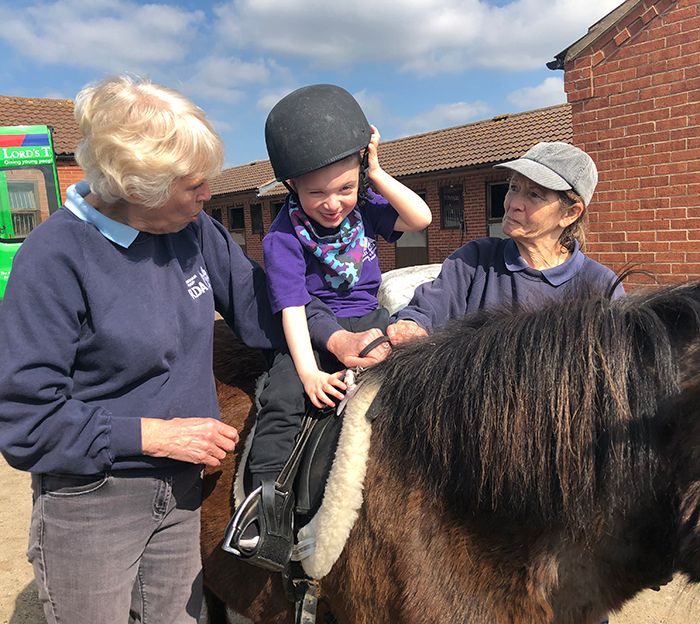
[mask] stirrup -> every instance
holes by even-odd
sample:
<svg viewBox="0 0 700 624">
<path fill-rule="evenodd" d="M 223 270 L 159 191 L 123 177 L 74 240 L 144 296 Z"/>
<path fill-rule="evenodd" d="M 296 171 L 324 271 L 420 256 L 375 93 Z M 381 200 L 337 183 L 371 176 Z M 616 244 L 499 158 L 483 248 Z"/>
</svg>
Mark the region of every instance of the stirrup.
<svg viewBox="0 0 700 624">
<path fill-rule="evenodd" d="M 266 481 L 248 495 L 236 512 L 228 525 L 222 546 L 222 549 L 252 564 L 274 571 L 283 571 L 290 562 L 293 545 L 293 517 L 294 497 L 291 491 L 284 492 L 277 488 L 274 482 Z M 257 522 L 259 538 L 254 548 L 245 548 L 241 542 L 246 530 Z"/>
<path fill-rule="evenodd" d="M 239 557 L 246 557 L 255 553 L 240 547 L 240 540 L 243 534 L 251 525 L 257 521 L 259 503 L 259 499 L 262 490 L 262 486 L 257 486 L 245 499 L 229 522 L 226 531 L 222 547 L 223 550 Z"/>
</svg>

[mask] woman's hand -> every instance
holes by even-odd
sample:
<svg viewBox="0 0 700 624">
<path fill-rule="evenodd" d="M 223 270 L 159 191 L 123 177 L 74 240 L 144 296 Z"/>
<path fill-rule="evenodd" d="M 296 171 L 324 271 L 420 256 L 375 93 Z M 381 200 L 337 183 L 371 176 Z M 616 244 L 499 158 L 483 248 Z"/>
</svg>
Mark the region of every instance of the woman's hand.
<svg viewBox="0 0 700 624">
<path fill-rule="evenodd" d="M 405 320 L 400 320 L 387 327 L 387 334 L 390 339 L 393 346 L 396 346 L 428 335 L 425 329 L 413 321 Z"/>
<path fill-rule="evenodd" d="M 346 371 L 341 371 L 331 374 L 327 373 L 316 368 L 300 376 L 305 391 L 314 406 L 321 409 L 325 406 L 334 407 L 337 403 L 330 397 L 334 397 L 338 400 L 342 400 L 344 396 L 343 392 L 348 388 L 342 380 Z"/>
<path fill-rule="evenodd" d="M 169 420 L 146 418 L 141 419 L 142 454 L 157 457 L 166 457 L 180 461 L 216 467 L 220 465 L 226 454 L 234 449 L 239 439 L 238 430 L 214 418 L 200 418 L 177 418 Z"/>
<path fill-rule="evenodd" d="M 391 353 L 391 348 L 388 343 L 381 344 L 371 351 L 363 358 L 358 357 L 362 350 L 374 340 L 383 334 L 379 328 L 372 328 L 363 332 L 354 333 L 346 330 L 338 330 L 331 335 L 327 343 L 327 349 L 342 363 L 349 368 L 361 367 L 368 368 L 384 360 Z"/>
</svg>

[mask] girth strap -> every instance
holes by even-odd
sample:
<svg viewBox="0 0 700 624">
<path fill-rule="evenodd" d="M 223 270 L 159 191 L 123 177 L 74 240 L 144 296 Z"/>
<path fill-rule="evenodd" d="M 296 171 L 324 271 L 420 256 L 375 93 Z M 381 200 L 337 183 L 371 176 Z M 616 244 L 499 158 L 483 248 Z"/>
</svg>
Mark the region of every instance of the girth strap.
<svg viewBox="0 0 700 624">
<path fill-rule="evenodd" d="M 296 596 L 295 605 L 295 624 L 315 624 L 318 599 L 318 581 L 311 579 L 294 579 Z"/>
</svg>

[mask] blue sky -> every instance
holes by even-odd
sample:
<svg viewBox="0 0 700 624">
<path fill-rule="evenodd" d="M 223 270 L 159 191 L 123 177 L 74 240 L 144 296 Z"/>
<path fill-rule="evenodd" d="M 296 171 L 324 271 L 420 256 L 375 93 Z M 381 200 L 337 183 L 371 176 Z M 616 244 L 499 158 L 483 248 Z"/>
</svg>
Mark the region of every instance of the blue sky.
<svg viewBox="0 0 700 624">
<path fill-rule="evenodd" d="M 548 70 L 544 64 L 587 32 L 587 28 L 620 4 L 622 0 L 269 0 L 137 2 L 130 0 L 1 0 L 0 11 L 0 95 L 72 99 L 81 86 L 111 74 L 129 71 L 181 90 L 205 110 L 225 141 L 227 167 L 267 158 L 263 135 L 264 119 L 274 103 L 291 90 L 307 84 L 326 82 L 339 84 L 353 93 L 386 140 L 564 102 L 563 72 Z"/>
</svg>

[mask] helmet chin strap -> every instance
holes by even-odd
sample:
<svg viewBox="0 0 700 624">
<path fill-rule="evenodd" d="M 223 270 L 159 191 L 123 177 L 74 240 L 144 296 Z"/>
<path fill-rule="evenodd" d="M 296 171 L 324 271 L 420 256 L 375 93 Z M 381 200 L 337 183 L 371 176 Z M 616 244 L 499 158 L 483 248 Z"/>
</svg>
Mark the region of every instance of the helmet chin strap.
<svg viewBox="0 0 700 624">
<path fill-rule="evenodd" d="M 365 200 L 367 196 L 367 190 L 369 186 L 369 180 L 367 172 L 368 170 L 368 148 L 365 149 L 361 157 L 359 177 L 358 202 Z"/>
</svg>

